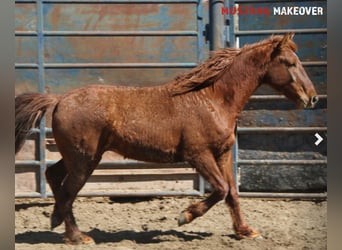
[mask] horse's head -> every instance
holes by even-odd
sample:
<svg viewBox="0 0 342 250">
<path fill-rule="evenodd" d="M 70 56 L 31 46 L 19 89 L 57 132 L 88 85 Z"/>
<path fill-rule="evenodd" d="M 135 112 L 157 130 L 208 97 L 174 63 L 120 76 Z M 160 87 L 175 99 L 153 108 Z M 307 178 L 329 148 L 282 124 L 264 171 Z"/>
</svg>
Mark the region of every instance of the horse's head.
<svg viewBox="0 0 342 250">
<path fill-rule="evenodd" d="M 314 87 L 295 52 L 295 45 L 292 39 L 294 34 L 287 34 L 275 44 L 271 57 L 271 61 L 267 69 L 265 77 L 263 81 L 282 93 L 288 98 L 296 103 L 298 108 L 313 108 L 318 101 L 318 97 Z"/>
</svg>

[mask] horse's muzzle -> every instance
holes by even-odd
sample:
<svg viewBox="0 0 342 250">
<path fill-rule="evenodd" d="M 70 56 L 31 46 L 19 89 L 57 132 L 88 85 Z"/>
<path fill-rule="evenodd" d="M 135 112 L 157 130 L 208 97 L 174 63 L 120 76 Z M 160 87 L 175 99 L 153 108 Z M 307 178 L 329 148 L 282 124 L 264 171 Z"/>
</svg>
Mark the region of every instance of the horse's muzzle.
<svg viewBox="0 0 342 250">
<path fill-rule="evenodd" d="M 310 103 L 309 107 L 312 108 L 314 108 L 318 101 L 319 101 L 319 98 L 316 94 L 314 97 L 313 95 L 310 99 Z"/>
<path fill-rule="evenodd" d="M 305 98 L 300 98 L 300 100 L 298 100 L 297 104 L 297 108 L 303 109 L 301 108 L 307 109 L 305 108 L 311 109 L 309 108 L 314 108 L 317 103 L 319 99 L 317 95 L 315 95 L 310 97 L 308 96 L 303 97 Z"/>
</svg>

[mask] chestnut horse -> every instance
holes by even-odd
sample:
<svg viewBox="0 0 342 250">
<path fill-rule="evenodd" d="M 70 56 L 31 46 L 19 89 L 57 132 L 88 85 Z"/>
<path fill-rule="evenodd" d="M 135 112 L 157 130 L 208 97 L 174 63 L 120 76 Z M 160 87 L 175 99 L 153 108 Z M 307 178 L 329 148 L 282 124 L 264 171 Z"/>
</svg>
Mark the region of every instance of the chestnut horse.
<svg viewBox="0 0 342 250">
<path fill-rule="evenodd" d="M 51 219 L 51 229 L 65 222 L 65 241 L 72 244 L 91 243 L 93 239 L 80 231 L 73 216 L 72 205 L 78 193 L 99 163 L 104 152 L 110 150 L 119 153 L 125 157 L 143 161 L 160 162 L 187 162 L 192 166 L 211 184 L 213 191 L 207 198 L 191 205 L 182 212 L 178 221 L 179 225 L 185 224 L 204 214 L 217 202 L 224 199 L 230 210 L 234 232 L 238 238 L 255 237 L 260 235 L 246 224 L 241 212 L 232 167 L 232 147 L 235 141 L 235 133 L 237 118 L 253 92 L 262 84 L 268 84 L 296 103 L 299 108 L 313 108 L 318 99 L 315 89 L 296 54 L 296 44 L 292 41 L 293 33 L 282 36 L 273 36 L 260 42 L 239 48 L 226 48 L 213 53 L 212 57 L 197 67 L 177 77 L 167 84 L 153 87 L 124 87 L 96 85 L 79 88 L 63 95 L 32 93 L 27 93 L 17 96 L 15 100 L 16 152 L 18 152 L 31 128 L 37 126 L 48 108 L 53 108 L 52 127 L 56 143 L 63 158 L 46 170 L 46 177 L 54 195 L 55 203 Z"/>
</svg>

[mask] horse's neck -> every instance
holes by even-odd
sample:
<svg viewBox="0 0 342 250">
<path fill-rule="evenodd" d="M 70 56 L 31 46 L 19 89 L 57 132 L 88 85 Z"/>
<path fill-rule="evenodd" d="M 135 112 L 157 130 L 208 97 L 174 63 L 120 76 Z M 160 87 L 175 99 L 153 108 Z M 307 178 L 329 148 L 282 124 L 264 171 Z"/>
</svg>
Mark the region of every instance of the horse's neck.
<svg viewBox="0 0 342 250">
<path fill-rule="evenodd" d="M 262 74 L 260 69 L 252 69 L 245 66 L 247 65 L 242 62 L 234 65 L 229 69 L 215 85 L 214 91 L 216 91 L 218 95 L 221 95 L 221 98 L 228 111 L 229 110 L 233 110 L 238 114 L 242 111 L 244 107 L 247 103 L 250 97 L 260 85 L 261 74 Z"/>
</svg>

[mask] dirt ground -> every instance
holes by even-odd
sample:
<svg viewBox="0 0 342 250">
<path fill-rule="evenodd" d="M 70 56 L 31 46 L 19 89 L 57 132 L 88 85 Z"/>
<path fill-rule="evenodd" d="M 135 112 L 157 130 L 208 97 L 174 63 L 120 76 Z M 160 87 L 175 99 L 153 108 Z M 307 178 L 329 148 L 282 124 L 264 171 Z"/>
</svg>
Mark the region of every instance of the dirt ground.
<svg viewBox="0 0 342 250">
<path fill-rule="evenodd" d="M 177 221 L 179 213 L 191 203 L 200 199 L 199 197 L 132 198 L 83 198 L 77 199 L 74 205 L 74 212 L 81 230 L 87 233 L 95 239 L 96 245 L 87 245 L 75 246 L 65 245 L 62 240 L 63 226 L 58 227 L 54 231 L 50 231 L 49 218 L 53 208 L 53 199 L 17 199 L 15 207 L 15 249 L 43 249 L 100 249 L 123 250 L 140 249 L 145 250 L 191 249 L 202 250 L 217 249 L 215 250 L 228 249 L 265 250 L 290 249 L 296 250 L 303 249 L 327 249 L 327 201 L 272 200 L 240 198 L 242 210 L 249 225 L 262 234 L 263 239 L 252 239 L 238 240 L 234 237 L 229 213 L 227 208 L 223 202 L 218 203 L 204 216 L 195 220 L 190 224 L 178 228 Z"/>
</svg>

